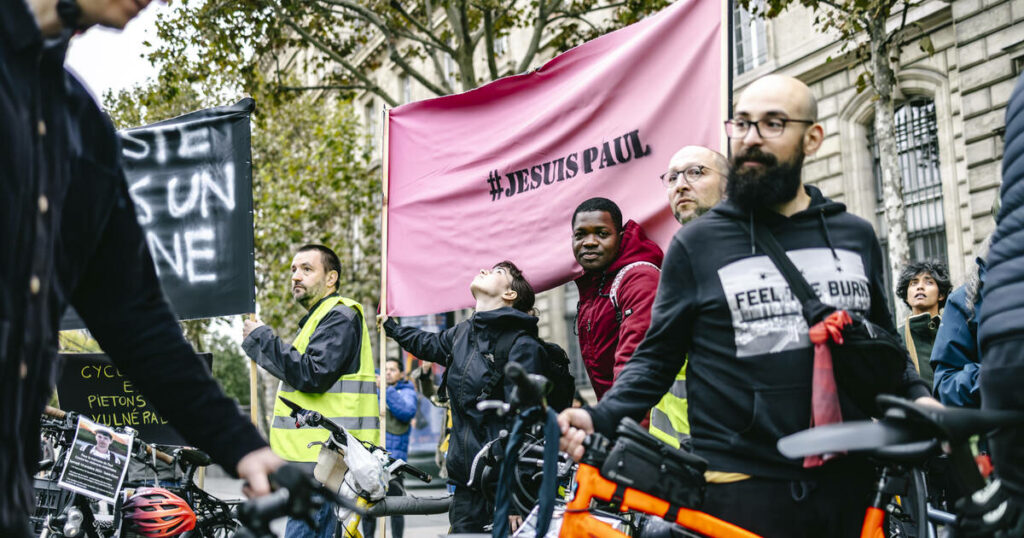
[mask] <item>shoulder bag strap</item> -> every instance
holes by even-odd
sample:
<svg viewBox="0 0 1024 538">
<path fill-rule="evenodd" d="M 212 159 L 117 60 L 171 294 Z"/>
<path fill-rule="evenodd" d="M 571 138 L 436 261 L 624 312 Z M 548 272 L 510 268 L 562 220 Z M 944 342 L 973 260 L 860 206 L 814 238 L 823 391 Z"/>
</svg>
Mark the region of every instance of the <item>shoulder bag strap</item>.
<svg viewBox="0 0 1024 538">
<path fill-rule="evenodd" d="M 792 262 L 781 246 L 771 233 L 763 226 L 754 229 L 755 243 L 773 262 L 788 283 L 792 292 L 802 304 L 802 312 L 809 326 L 814 324 L 821 320 L 833 309 L 821 303 L 811 286 Z M 738 221 L 749 235 L 750 227 L 746 222 Z"/>
</svg>

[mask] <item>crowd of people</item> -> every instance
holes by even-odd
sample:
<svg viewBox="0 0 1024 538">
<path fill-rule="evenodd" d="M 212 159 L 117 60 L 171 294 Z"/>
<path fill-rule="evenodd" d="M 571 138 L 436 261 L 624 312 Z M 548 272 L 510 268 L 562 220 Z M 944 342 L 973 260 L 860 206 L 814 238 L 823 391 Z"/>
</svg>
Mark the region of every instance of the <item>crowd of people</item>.
<svg viewBox="0 0 1024 538">
<path fill-rule="evenodd" d="M 1024 253 L 1018 236 L 1024 224 L 1024 89 L 1019 83 L 1008 107 L 1001 210 L 997 229 L 966 283 L 953 291 L 946 267 L 932 262 L 911 264 L 891 291 L 886 289 L 882 251 L 872 226 L 801 179 L 803 161 L 817 152 L 825 136 L 814 95 L 803 81 L 771 74 L 750 84 L 736 100 L 733 117 L 725 123 L 731 159 L 704 147 L 686 146 L 672 156 L 660 181 L 680 228 L 665 253 L 610 199 L 583 200 L 570 216 L 571 250 L 583 273 L 576 281 L 580 298 L 576 326 L 581 354 L 598 403 L 560 412 L 561 448 L 578 460 L 585 436 L 596 431 L 611 436 L 623 417 L 642 420 L 658 438 L 707 458 L 709 465 L 705 511 L 765 536 L 857 536 L 872 478 L 867 462 L 851 456 L 814 461 L 786 459 L 775 446 L 778 439 L 818 423 L 819 391 L 807 321 L 779 271 L 755 241 L 755 230 L 770 231 L 825 304 L 860 315 L 904 340 L 908 353 L 895 384 L 898 394 L 921 404 L 1024 410 L 1024 361 L 1018 352 L 1024 333 Z M 117 366 L 183 435 L 229 471 L 245 479 L 250 496 L 269 492 L 268 474 L 287 461 L 312 466 L 323 431 L 296 428 L 283 403 L 275 407 L 269 445 L 217 385 L 183 337 L 162 292 L 128 193 L 111 124 L 79 82 L 62 69 L 69 35 L 93 24 L 122 28 L 148 1 L 0 0 L 0 200 L 0 248 L 7 254 L 0 263 L 0 393 L 6 418 L 0 426 L 0 536 L 28 537 L 40 413 L 52 389 L 57 321 L 71 303 Z M 513 360 L 532 373 L 544 373 L 545 344 L 538 339 L 533 287 L 513 261 L 501 261 L 473 276 L 469 286 L 476 303 L 472 317 L 441 333 L 428 333 L 379 317 L 384 332 L 420 359 L 444 365 L 452 426 L 445 468 L 455 490 L 449 518 L 453 532 L 479 532 L 492 522 L 494 507 L 471 480 L 474 454 L 506 428 L 508 419 L 477 410 L 480 399 L 508 398 L 510 387 L 495 364 Z M 334 420 L 362 439 L 377 440 L 380 429 L 375 368 L 365 313 L 357 301 L 341 296 L 340 260 L 326 245 L 308 244 L 295 251 L 290 281 L 293 298 L 307 312 L 290 341 L 255 319 L 244 322 L 243 350 L 281 382 L 279 393 Z M 989 439 L 997 482 L 971 501 L 992 529 L 1024 527 L 1024 429 L 1014 429 Z M 399 454 L 405 445 L 416 402 L 400 361 L 384 365 L 388 387 L 387 446 Z M 298 519 L 287 522 L 287 537 L 328 536 L 335 521 L 326 505 L 315 529 Z M 893 291 L 911 312 L 897 328 L 886 297 Z M 869 411 L 844 405 L 841 420 L 867 418 Z"/>
</svg>

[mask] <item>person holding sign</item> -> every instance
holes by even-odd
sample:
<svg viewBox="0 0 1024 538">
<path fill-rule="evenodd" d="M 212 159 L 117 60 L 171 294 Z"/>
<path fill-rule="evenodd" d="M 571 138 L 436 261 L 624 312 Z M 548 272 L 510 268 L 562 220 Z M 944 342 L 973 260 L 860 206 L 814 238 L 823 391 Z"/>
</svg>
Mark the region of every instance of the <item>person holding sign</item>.
<svg viewBox="0 0 1024 538">
<path fill-rule="evenodd" d="M 166 302 L 125 180 L 119 145 L 112 124 L 80 82 L 62 67 L 71 35 L 96 24 L 122 29 L 150 0 L 0 0 L 0 195 L 0 311 L 0 407 L 5 415 L 0 424 L 0 537 L 30 537 L 29 516 L 34 507 L 32 477 L 39 460 L 39 418 L 53 389 L 58 323 L 70 303 L 117 367 L 190 443 L 208 452 L 218 464 L 248 481 L 248 494 L 269 493 L 268 473 L 282 463 L 217 384 L 183 336 L 175 316 Z"/>
<path fill-rule="evenodd" d="M 298 335 L 288 344 L 261 322 L 252 320 L 244 321 L 242 347 L 249 357 L 281 381 L 278 393 L 305 408 L 317 411 L 345 428 L 356 437 L 379 444 L 379 420 L 374 368 L 370 340 L 361 305 L 357 301 L 338 295 L 340 260 L 332 250 L 322 245 L 310 244 L 299 248 L 291 264 L 291 290 L 293 297 L 309 313 L 300 321 Z M 270 436 L 272 450 L 283 459 L 293 462 L 316 462 L 319 448 L 306 446 L 311 442 L 327 440 L 329 433 L 322 429 L 297 429 L 288 407 L 276 398 Z M 318 536 L 331 536 L 335 522 L 328 504 L 317 514 Z M 284 534 L 289 538 L 313 536 L 313 532 L 303 520 L 289 519 Z"/>
</svg>

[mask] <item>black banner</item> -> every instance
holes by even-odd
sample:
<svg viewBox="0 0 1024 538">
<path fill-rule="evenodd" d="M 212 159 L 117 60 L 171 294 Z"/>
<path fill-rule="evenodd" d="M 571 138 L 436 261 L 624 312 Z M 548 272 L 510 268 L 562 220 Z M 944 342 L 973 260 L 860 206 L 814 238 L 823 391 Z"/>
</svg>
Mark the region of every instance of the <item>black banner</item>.
<svg viewBox="0 0 1024 538">
<path fill-rule="evenodd" d="M 121 374 L 106 355 L 101 353 L 62 354 L 60 358 L 62 369 L 57 388 L 58 398 L 61 410 L 77 412 L 91 420 L 111 427 L 129 426 L 137 430 L 141 439 L 150 443 L 177 445 L 186 444 L 182 436 L 160 416 L 144 395 L 137 391 L 130 381 Z M 208 368 L 212 368 L 212 353 L 199 353 L 200 358 L 206 363 Z"/>
<path fill-rule="evenodd" d="M 249 118 L 255 102 L 247 97 L 234 105 L 202 110 L 158 123 L 120 132 L 123 147 L 122 161 L 131 195 L 164 291 L 179 319 L 192 319 L 255 312 L 254 252 L 250 128 Z M 83 324 L 71 310 L 60 325 L 62 329 L 84 328 Z"/>
</svg>

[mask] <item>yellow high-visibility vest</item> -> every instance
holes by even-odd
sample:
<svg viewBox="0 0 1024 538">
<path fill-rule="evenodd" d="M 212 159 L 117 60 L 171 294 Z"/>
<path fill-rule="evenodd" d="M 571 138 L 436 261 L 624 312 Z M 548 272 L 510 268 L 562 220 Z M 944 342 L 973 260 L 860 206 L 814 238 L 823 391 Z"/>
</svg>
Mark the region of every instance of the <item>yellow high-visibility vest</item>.
<svg viewBox="0 0 1024 538">
<path fill-rule="evenodd" d="M 305 353 L 311 336 L 321 321 L 331 309 L 340 303 L 356 310 L 362 319 L 359 367 L 356 373 L 343 375 L 325 393 L 307 393 L 298 391 L 281 381 L 277 395 L 282 395 L 304 408 L 316 411 L 340 425 L 357 438 L 381 445 L 377 392 L 370 340 L 361 305 L 356 301 L 338 296 L 330 296 L 322 301 L 306 321 L 291 345 L 301 353 Z M 308 443 L 326 440 L 330 433 L 321 428 L 296 428 L 294 419 L 289 416 L 291 410 L 279 399 L 275 399 L 274 414 L 270 435 L 271 449 L 283 459 L 295 462 L 316 462 L 319 451 L 319 446 L 307 447 Z"/>
<path fill-rule="evenodd" d="M 656 406 L 651 410 L 649 430 L 651 434 L 674 447 L 679 448 L 680 444 L 689 437 L 688 407 L 686 394 L 685 371 L 685 363 L 677 375 L 669 392 L 665 394 Z"/>
</svg>

